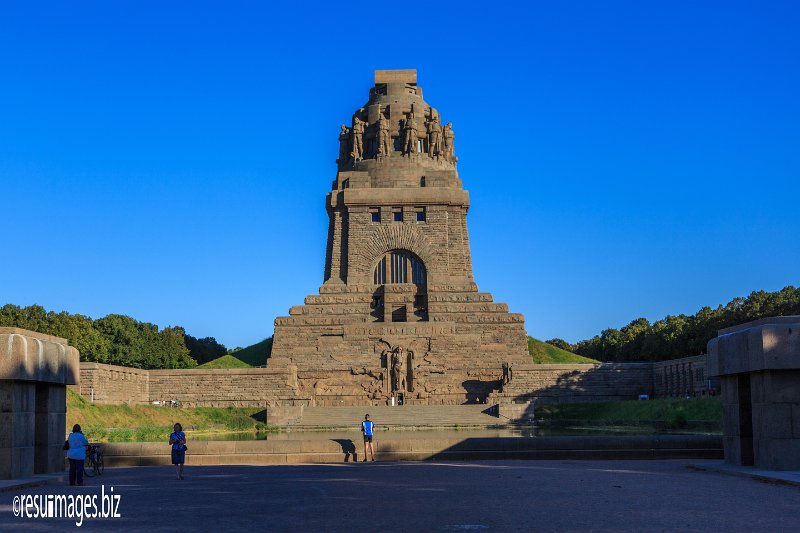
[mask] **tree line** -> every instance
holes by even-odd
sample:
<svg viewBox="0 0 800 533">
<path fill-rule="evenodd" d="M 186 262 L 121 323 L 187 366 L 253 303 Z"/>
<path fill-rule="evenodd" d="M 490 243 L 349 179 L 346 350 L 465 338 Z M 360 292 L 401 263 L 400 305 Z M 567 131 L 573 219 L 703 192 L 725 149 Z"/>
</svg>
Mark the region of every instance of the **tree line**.
<svg viewBox="0 0 800 533">
<path fill-rule="evenodd" d="M 145 369 L 174 368 L 190 368 L 225 355 L 229 350 L 212 337 L 196 338 L 187 334 L 181 326 L 170 326 L 160 329 L 157 325 L 138 321 L 126 315 L 111 314 L 97 320 L 83 315 L 49 311 L 38 305 L 24 307 L 8 304 L 0 308 L 0 326 L 17 327 L 64 338 L 80 351 L 82 361 L 106 363 Z M 637 318 L 620 329 L 608 328 L 592 338 L 572 344 L 557 338 L 545 341 L 562 349 L 596 360 L 611 362 L 659 361 L 705 353 L 707 342 L 716 336 L 718 330 L 753 320 L 773 316 L 800 315 L 800 289 L 788 286 L 776 292 L 754 291 L 747 298 L 738 297 L 715 309 L 705 306 L 693 315 L 670 315 L 651 324 L 646 318 Z"/>
<path fill-rule="evenodd" d="M 651 324 L 646 318 L 637 318 L 620 329 L 608 328 L 592 338 L 571 344 L 561 339 L 551 339 L 546 342 L 580 355 L 601 361 L 612 362 L 657 361 L 696 355 L 705 353 L 708 341 L 717 336 L 718 330 L 766 317 L 777 316 L 800 315 L 800 289 L 790 285 L 781 290 L 773 292 L 755 291 L 745 298 L 738 297 L 715 309 L 705 306 L 692 315 L 670 315 Z"/>
<path fill-rule="evenodd" d="M 22 328 L 67 339 L 80 353 L 81 361 L 96 362 L 148 369 L 191 368 L 227 353 L 227 348 L 212 337 L 199 339 L 187 334 L 181 326 L 170 326 L 160 329 L 157 325 L 138 321 L 126 315 L 111 314 L 99 319 L 93 319 L 83 315 L 49 311 L 38 305 L 24 307 L 8 304 L 0 308 L 0 326 Z"/>
</svg>

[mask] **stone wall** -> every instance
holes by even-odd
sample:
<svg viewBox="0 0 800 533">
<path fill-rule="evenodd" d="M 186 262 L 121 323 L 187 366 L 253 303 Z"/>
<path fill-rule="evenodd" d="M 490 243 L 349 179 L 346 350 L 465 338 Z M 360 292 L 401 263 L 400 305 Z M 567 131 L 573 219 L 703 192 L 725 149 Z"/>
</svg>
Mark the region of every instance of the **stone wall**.
<svg viewBox="0 0 800 533">
<path fill-rule="evenodd" d="M 264 368 L 242 369 L 208 369 L 145 370 L 97 363 L 80 363 L 80 383 L 73 388 L 86 399 L 98 404 L 149 404 L 153 402 L 177 400 L 185 407 L 207 406 L 226 407 L 264 406 L 277 404 L 294 405 L 296 399 L 293 390 L 286 384 L 285 375 L 276 373 Z"/>
<path fill-rule="evenodd" d="M 98 404 L 145 404 L 150 402 L 149 387 L 149 371 L 140 369 L 113 365 L 86 362 L 80 364 L 80 383 L 73 388 L 88 400 Z"/>
<path fill-rule="evenodd" d="M 323 382 L 323 376 L 316 376 L 313 368 L 294 367 L 289 370 L 290 382 L 286 379 L 287 371 L 268 368 L 222 369 L 145 370 L 95 363 L 80 363 L 80 384 L 74 387 L 84 398 L 99 404 L 149 404 L 153 402 L 177 400 L 185 407 L 303 406 L 312 403 L 311 398 L 298 395 L 290 380 Z M 503 391 L 491 395 L 488 401 L 500 403 L 523 403 L 534 399 L 538 402 L 551 403 L 632 400 L 645 393 L 655 398 L 684 396 L 687 385 L 699 395 L 706 393 L 705 355 L 653 363 L 561 364 L 517 364 L 512 366 L 512 379 L 503 385 L 500 379 L 482 380 L 477 368 L 471 370 L 477 377 L 475 381 Z M 342 395 L 336 398 L 342 402 L 318 403 L 316 405 L 358 405 L 359 398 Z M 471 399 L 459 393 L 453 395 L 452 403 L 467 403 Z M 340 370 L 350 379 L 357 379 L 348 366 Z M 325 380 L 326 387 L 336 385 Z M 712 378 L 712 384 L 718 383 L 718 379 Z"/>
<path fill-rule="evenodd" d="M 581 402 L 631 400 L 636 399 L 642 394 L 653 395 L 652 383 L 653 363 L 608 363 L 606 364 L 537 364 L 513 365 L 509 381 L 504 384 L 501 392 L 493 397 L 499 403 L 524 403 L 532 401 L 542 404 Z"/>
<path fill-rule="evenodd" d="M 156 370 L 150 371 L 149 393 L 151 401 L 178 400 L 182 406 L 189 407 L 203 406 L 208 407 L 239 407 L 285 405 L 292 405 L 303 402 L 296 398 L 294 391 L 287 385 L 285 374 L 275 372 L 267 368 L 247 368 L 245 369 L 218 369 Z"/>
</svg>

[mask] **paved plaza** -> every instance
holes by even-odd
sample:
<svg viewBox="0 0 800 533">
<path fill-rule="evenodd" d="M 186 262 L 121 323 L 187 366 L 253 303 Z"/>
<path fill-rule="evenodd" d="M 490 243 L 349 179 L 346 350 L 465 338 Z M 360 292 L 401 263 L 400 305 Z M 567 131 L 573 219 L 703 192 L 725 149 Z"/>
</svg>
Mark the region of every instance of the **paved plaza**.
<svg viewBox="0 0 800 533">
<path fill-rule="evenodd" d="M 26 495 L 67 494 L 100 494 L 102 482 L 106 495 L 112 486 L 119 496 L 119 518 L 85 519 L 79 530 L 94 531 L 293 531 L 463 531 L 797 531 L 800 526 L 800 487 L 770 483 L 689 468 L 686 460 L 660 461 L 497 461 L 463 462 L 378 462 L 262 467 L 240 466 L 188 467 L 185 481 L 176 481 L 169 467 L 108 468 L 101 479 L 93 478 L 81 489 L 57 484 L 0 493 L 0 531 L 50 531 L 74 529 L 74 520 L 14 517 L 13 498 Z"/>
</svg>

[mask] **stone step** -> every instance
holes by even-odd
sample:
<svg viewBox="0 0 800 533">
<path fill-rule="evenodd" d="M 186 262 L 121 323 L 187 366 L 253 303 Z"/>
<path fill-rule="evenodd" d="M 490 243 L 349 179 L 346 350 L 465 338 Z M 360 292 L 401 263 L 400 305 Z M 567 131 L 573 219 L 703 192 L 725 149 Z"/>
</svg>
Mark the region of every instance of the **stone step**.
<svg viewBox="0 0 800 533">
<path fill-rule="evenodd" d="M 722 437 L 713 435 L 691 435 L 539 437 L 483 436 L 466 431 L 461 435 L 437 435 L 438 432 L 421 432 L 411 431 L 377 435 L 375 444 L 377 461 L 412 460 L 551 459 L 567 460 L 654 459 L 675 459 L 698 458 L 719 460 L 723 458 Z M 248 464 L 259 465 L 344 462 L 362 460 L 363 446 L 356 427 L 355 431 L 311 434 L 307 433 L 282 434 L 271 436 L 266 440 L 240 441 L 190 441 L 187 465 L 227 465 Z M 129 443 L 103 443 L 104 462 L 108 467 L 170 465 L 170 447 L 158 442 Z M 492 432 L 481 430 L 485 434 Z"/>
<path fill-rule="evenodd" d="M 333 407 L 306 407 L 301 420 L 292 427 L 358 427 L 366 414 L 370 414 L 371 420 L 379 427 L 440 427 L 469 426 L 482 427 L 504 425 L 503 421 L 492 415 L 485 413 L 490 406 L 481 404 L 474 405 L 439 405 L 435 406 L 421 405 L 383 406 Z"/>
</svg>

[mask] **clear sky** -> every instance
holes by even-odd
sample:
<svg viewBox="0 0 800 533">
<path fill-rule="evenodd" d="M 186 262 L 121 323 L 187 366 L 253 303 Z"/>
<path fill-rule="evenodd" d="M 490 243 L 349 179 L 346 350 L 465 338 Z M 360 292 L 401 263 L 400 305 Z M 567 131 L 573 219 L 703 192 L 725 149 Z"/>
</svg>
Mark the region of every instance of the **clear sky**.
<svg viewBox="0 0 800 533">
<path fill-rule="evenodd" d="M 652 320 L 719 304 L 757 289 L 772 290 L 799 283 L 800 261 L 800 5 L 796 2 L 651 2 L 615 1 L 494 3 L 308 2 L 3 2 L 0 6 L 0 189 L 2 196 L 0 303 L 31 304 L 92 316 L 120 313 L 163 326 L 183 325 L 192 336 L 213 336 L 230 347 L 245 346 L 272 334 L 274 318 L 317 291 L 323 276 L 327 222 L 323 198 L 335 176 L 339 126 L 366 101 L 375 68 L 416 68 L 427 101 L 454 125 L 460 174 L 473 202 L 468 218 L 476 283 L 525 317 L 529 335 L 577 341 L 642 316 Z"/>
</svg>

